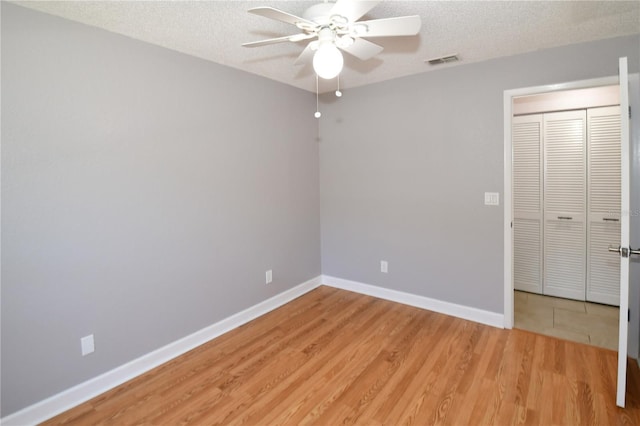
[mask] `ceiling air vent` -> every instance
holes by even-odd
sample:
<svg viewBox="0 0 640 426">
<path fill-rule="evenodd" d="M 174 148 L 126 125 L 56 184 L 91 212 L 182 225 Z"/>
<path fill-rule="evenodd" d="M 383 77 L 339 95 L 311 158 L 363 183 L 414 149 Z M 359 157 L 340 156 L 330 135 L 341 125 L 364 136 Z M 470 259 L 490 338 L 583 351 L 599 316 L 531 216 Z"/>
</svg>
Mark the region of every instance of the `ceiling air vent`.
<svg viewBox="0 0 640 426">
<path fill-rule="evenodd" d="M 459 61 L 459 58 L 457 54 L 453 54 L 449 55 L 446 55 L 441 57 L 429 59 L 424 62 L 428 62 L 431 65 L 435 65 L 453 62 Z"/>
</svg>

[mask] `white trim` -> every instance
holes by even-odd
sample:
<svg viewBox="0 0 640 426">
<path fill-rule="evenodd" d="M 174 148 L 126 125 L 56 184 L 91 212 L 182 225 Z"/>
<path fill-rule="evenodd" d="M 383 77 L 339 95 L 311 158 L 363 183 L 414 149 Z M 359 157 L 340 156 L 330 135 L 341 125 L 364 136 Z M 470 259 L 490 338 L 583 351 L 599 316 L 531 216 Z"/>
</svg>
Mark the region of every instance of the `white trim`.
<svg viewBox="0 0 640 426">
<path fill-rule="evenodd" d="M 504 95 L 504 185 L 503 193 L 504 215 L 504 289 L 504 326 L 507 330 L 513 328 L 514 321 L 513 290 L 513 232 L 512 228 L 513 216 L 512 193 L 512 147 L 511 138 L 513 97 L 516 96 L 505 90 Z"/>
<path fill-rule="evenodd" d="M 256 318 L 269 312 L 320 286 L 322 279 L 318 276 L 218 322 L 105 373 L 98 376 L 12 414 L 0 420 L 1 425 L 28 425 L 40 423 L 111 389 L 148 371 Z"/>
<path fill-rule="evenodd" d="M 620 243 L 621 247 L 630 248 L 630 228 L 631 214 L 624 214 L 630 211 L 630 140 L 629 103 L 629 89 L 627 57 L 621 57 L 619 61 L 619 86 L 620 94 L 621 136 L 621 209 L 620 226 L 621 232 Z M 630 263 L 629 257 L 620 256 L 620 304 L 618 350 L 617 391 L 616 402 L 617 406 L 625 408 L 628 348 L 628 333 L 629 319 L 623 314 L 629 310 L 629 285 Z"/>
<path fill-rule="evenodd" d="M 322 283 L 327 286 L 355 292 L 399 303 L 416 307 L 488 325 L 495 327 L 502 328 L 504 319 L 502 314 L 433 299 L 426 297 L 358 282 L 325 275 L 322 275 Z"/>
<path fill-rule="evenodd" d="M 503 99 L 504 105 L 504 198 L 504 304 L 504 327 L 509 329 L 513 327 L 514 319 L 513 294 L 513 273 L 512 264 L 513 258 L 512 253 L 513 232 L 511 225 L 513 218 L 512 193 L 512 161 L 511 132 L 512 98 L 522 96 L 559 91 L 611 85 L 618 85 L 618 76 L 610 76 L 601 78 L 564 83 L 505 90 Z"/>
</svg>

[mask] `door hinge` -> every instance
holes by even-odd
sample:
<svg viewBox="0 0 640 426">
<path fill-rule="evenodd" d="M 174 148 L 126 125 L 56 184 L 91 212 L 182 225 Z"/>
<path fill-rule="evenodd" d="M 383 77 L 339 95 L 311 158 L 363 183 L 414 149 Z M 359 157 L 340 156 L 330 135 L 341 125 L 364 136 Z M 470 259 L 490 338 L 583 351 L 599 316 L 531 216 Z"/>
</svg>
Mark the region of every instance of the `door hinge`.
<svg viewBox="0 0 640 426">
<path fill-rule="evenodd" d="M 628 322 L 630 322 L 630 309 L 628 309 Z"/>
<path fill-rule="evenodd" d="M 513 222 L 510 223 L 511 228 L 513 228 Z"/>
<path fill-rule="evenodd" d="M 628 107 L 629 113 L 629 118 L 630 120 L 632 116 L 631 113 L 631 106 Z"/>
</svg>

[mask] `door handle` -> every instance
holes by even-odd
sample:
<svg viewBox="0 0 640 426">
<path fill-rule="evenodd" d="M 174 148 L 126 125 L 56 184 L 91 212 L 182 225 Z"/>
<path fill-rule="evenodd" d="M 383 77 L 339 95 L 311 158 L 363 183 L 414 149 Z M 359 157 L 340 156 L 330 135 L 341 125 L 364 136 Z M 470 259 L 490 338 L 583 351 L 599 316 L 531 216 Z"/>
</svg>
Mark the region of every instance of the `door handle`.
<svg viewBox="0 0 640 426">
<path fill-rule="evenodd" d="M 630 256 L 631 255 L 636 255 L 640 256 L 640 249 L 633 249 L 619 246 L 615 247 L 616 246 L 609 245 L 608 250 L 610 252 L 615 252 L 619 253 L 622 257 L 626 258 Z"/>
<path fill-rule="evenodd" d="M 556 218 L 563 220 L 572 220 L 573 218 L 569 216 L 559 216 Z"/>
<path fill-rule="evenodd" d="M 606 221 L 619 222 L 619 219 L 615 218 L 603 218 L 603 221 Z"/>
</svg>

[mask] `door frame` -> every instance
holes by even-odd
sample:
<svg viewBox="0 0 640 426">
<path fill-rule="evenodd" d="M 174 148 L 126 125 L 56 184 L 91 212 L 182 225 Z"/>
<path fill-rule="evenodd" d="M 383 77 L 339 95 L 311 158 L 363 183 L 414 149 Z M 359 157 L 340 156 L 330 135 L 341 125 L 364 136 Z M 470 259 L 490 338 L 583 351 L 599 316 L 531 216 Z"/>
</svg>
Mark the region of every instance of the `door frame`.
<svg viewBox="0 0 640 426">
<path fill-rule="evenodd" d="M 513 271 L 513 232 L 512 225 L 514 213 L 513 209 L 512 178 L 512 130 L 513 98 L 524 96 L 561 91 L 613 85 L 619 84 L 618 75 L 606 77 L 569 82 L 506 90 L 503 97 L 504 107 L 504 180 L 503 196 L 504 206 L 504 327 L 508 329 L 514 328 L 514 294 Z"/>
</svg>

